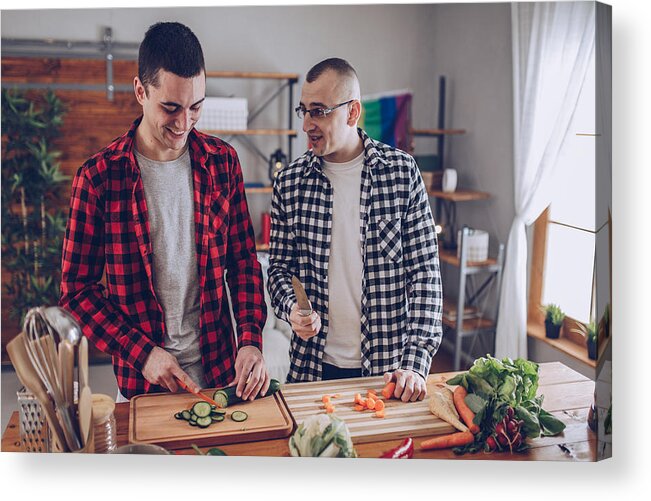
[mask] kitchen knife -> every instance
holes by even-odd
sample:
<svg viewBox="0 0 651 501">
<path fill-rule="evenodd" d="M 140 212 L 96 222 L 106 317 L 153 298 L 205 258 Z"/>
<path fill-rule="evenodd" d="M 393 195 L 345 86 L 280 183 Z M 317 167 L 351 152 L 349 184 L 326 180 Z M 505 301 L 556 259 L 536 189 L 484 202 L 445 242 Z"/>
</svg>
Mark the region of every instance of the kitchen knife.
<svg viewBox="0 0 651 501">
<path fill-rule="evenodd" d="M 222 408 L 223 407 L 207 396 L 203 394 L 200 392 L 193 392 L 182 380 L 177 377 L 177 379 L 181 387 L 187 391 L 195 395 L 205 401 L 218 408 Z"/>
<path fill-rule="evenodd" d="M 296 276 L 292 276 L 292 285 L 296 296 L 298 307 L 298 311 L 299 315 L 304 316 L 310 316 L 313 310 L 310 302 L 307 296 L 304 288 L 301 282 Z"/>
</svg>

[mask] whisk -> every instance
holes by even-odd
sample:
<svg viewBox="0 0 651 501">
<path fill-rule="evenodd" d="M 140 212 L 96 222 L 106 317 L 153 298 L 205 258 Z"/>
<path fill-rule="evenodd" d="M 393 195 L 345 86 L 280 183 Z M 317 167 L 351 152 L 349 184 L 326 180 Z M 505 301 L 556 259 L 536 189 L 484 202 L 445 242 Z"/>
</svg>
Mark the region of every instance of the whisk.
<svg viewBox="0 0 651 501">
<path fill-rule="evenodd" d="M 65 399 L 63 392 L 53 330 L 45 318 L 42 307 L 36 307 L 29 310 L 25 318 L 23 328 L 25 333 L 24 342 L 29 359 L 48 393 L 54 401 L 55 407 L 65 438 L 69 450 L 73 451 L 81 449 L 82 445 L 75 425 L 74 403 Z"/>
</svg>

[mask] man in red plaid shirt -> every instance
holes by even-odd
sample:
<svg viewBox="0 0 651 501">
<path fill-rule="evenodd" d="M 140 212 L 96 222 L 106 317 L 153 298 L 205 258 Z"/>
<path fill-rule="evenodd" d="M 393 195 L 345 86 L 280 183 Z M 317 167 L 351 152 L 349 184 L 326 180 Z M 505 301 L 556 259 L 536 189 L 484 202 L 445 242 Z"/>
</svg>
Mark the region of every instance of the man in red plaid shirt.
<svg viewBox="0 0 651 501">
<path fill-rule="evenodd" d="M 256 258 L 254 234 L 244 193 L 242 173 L 236 151 L 227 143 L 194 130 L 205 96 L 205 66 L 201 45 L 190 29 L 178 23 L 159 23 L 149 28 L 139 50 L 138 75 L 134 80 L 135 94 L 144 111 L 127 132 L 87 161 L 76 173 L 73 183 L 70 213 L 63 248 L 61 298 L 59 303 L 77 318 L 86 336 L 102 351 L 111 354 L 121 398 L 163 390 L 178 391 L 178 378 L 195 391 L 208 386 L 237 385 L 237 394 L 247 400 L 266 393 L 270 383 L 262 354 L 262 328 L 266 319 L 261 268 Z M 238 331 L 235 337 L 228 304 L 226 278 Z M 100 282 L 105 274 L 106 288 Z"/>
</svg>

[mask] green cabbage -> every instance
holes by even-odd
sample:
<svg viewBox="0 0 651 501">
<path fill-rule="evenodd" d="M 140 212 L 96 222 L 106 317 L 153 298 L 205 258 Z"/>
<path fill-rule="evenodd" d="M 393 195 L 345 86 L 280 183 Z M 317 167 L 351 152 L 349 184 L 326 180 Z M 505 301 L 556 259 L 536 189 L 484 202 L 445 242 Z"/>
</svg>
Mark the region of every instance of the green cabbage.
<svg viewBox="0 0 651 501">
<path fill-rule="evenodd" d="M 357 457 L 352 442 L 348 428 L 343 420 L 328 414 L 317 414 L 306 418 L 297 428 L 295 432 L 289 440 L 290 455 L 294 457 Z"/>
</svg>

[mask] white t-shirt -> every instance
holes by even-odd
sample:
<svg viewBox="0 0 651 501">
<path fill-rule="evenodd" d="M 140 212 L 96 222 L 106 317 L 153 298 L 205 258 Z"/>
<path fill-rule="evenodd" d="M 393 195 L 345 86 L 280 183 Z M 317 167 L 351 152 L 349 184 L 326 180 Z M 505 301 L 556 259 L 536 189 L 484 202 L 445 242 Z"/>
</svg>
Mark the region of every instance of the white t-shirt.
<svg viewBox="0 0 651 501">
<path fill-rule="evenodd" d="M 323 169 L 333 188 L 334 195 L 330 252 L 328 267 L 329 308 L 328 312 L 329 326 L 323 357 L 324 362 L 342 368 L 361 368 L 361 290 L 363 267 L 360 228 L 361 221 L 360 212 L 361 176 L 364 159 L 364 151 L 359 156 L 349 162 L 339 163 L 323 162 Z"/>
</svg>

